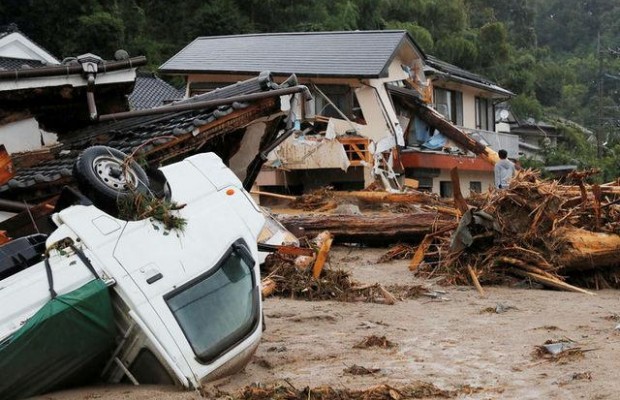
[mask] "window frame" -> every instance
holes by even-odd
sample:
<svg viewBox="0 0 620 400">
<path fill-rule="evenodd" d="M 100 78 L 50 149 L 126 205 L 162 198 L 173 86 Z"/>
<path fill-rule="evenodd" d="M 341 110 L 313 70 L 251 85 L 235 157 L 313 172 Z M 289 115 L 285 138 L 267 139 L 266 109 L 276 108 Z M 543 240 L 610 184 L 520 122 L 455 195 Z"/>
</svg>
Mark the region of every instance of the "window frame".
<svg viewBox="0 0 620 400">
<path fill-rule="evenodd" d="M 178 326 L 183 333 L 186 340 L 193 352 L 197 361 L 202 364 L 210 364 L 221 356 L 234 348 L 236 344 L 240 343 L 249 337 L 257 329 L 260 318 L 260 295 L 254 272 L 256 262 L 252 257 L 251 253 L 243 239 L 239 239 L 232 244 L 218 261 L 212 269 L 194 278 L 186 283 L 163 296 L 165 302 L 176 321 Z M 172 298 L 198 284 L 207 280 L 220 270 L 228 258 L 237 251 L 240 257 L 247 262 L 251 278 L 252 289 L 252 316 L 248 328 L 242 327 L 238 328 L 228 336 L 222 340 L 219 346 L 208 352 L 197 353 L 195 347 L 187 333 L 186 329 L 172 309 L 168 301 Z"/>
<path fill-rule="evenodd" d="M 463 126 L 463 96 L 462 92 L 454 90 L 438 87 L 434 87 L 433 102 L 435 109 L 441 113 L 438 109 L 438 104 L 445 104 L 448 108 L 448 115 L 442 114 L 449 120 L 456 125 Z M 447 103 L 438 103 L 437 100 L 440 96 L 441 93 L 446 95 L 440 97 L 445 97 Z"/>
<path fill-rule="evenodd" d="M 495 130 L 495 107 L 493 103 L 492 99 L 483 97 L 475 96 L 475 125 L 476 129 L 484 130 L 494 132 Z"/>
</svg>

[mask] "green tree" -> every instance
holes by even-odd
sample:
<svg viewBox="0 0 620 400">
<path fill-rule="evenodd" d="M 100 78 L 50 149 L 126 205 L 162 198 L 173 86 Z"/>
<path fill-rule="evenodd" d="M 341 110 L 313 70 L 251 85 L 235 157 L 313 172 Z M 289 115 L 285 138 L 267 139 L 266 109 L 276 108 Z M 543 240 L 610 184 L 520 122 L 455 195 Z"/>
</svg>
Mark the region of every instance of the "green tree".
<svg viewBox="0 0 620 400">
<path fill-rule="evenodd" d="M 124 40 L 124 32 L 125 28 L 123 20 L 114 16 L 107 12 L 103 11 L 98 11 L 92 14 L 78 17 L 78 23 L 74 35 L 76 39 L 73 46 L 68 46 L 68 51 L 74 54 L 78 53 L 93 52 L 102 57 L 108 59 L 112 59 L 115 51 L 122 47 Z"/>
</svg>

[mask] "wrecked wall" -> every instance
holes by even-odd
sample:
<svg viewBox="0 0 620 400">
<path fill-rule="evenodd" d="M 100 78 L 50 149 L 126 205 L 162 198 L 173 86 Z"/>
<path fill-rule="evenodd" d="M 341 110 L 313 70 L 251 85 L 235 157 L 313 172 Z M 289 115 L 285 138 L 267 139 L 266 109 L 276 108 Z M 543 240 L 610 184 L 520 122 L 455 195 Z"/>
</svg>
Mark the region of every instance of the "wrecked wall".
<svg viewBox="0 0 620 400">
<path fill-rule="evenodd" d="M 57 135 L 40 129 L 38 122 L 33 118 L 29 118 L 9 123 L 0 127 L 0 143 L 4 144 L 8 153 L 13 153 L 37 150 L 47 146 L 53 145 L 57 143 Z"/>
</svg>

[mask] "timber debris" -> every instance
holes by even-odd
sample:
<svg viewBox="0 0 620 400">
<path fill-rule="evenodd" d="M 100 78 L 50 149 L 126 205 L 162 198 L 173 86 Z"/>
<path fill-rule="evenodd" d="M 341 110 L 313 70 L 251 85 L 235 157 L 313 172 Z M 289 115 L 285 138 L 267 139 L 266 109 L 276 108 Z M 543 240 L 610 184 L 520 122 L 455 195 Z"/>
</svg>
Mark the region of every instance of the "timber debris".
<svg viewBox="0 0 620 400">
<path fill-rule="evenodd" d="M 599 185 L 587 183 L 598 172 L 594 170 L 570 173 L 563 182 L 541 179 L 539 172 L 532 170 L 520 170 L 508 189 L 473 195 L 466 199 L 460 194 L 458 170 L 452 170 L 454 200 L 452 204 L 415 190 L 399 193 L 382 192 L 372 189 L 355 192 L 338 192 L 327 188 L 299 198 L 297 204 L 308 210 L 315 207 L 312 213 L 277 216 L 287 228 L 315 236 L 325 229 L 331 232 L 336 242 L 393 245 L 378 261 L 385 262 L 404 257 L 411 259 L 409 269 L 422 277 L 441 277 L 444 284 L 473 284 L 484 297 L 484 285 L 513 285 L 521 283 L 590 294 L 587 289 L 620 288 L 620 180 Z M 338 213 L 342 202 L 353 202 L 359 206 L 360 213 Z"/>
<path fill-rule="evenodd" d="M 324 300 L 333 300 L 347 302 L 368 302 L 384 304 L 394 304 L 398 299 L 380 284 L 360 285 L 351 279 L 350 273 L 341 269 L 324 268 L 318 277 L 313 276 L 312 271 L 306 268 L 298 268 L 294 257 L 275 253 L 268 256 L 265 262 L 265 269 L 268 275 L 262 280 L 263 288 L 263 296 L 274 295 L 295 299 L 300 299 L 313 301 Z"/>
<path fill-rule="evenodd" d="M 242 389 L 235 395 L 227 395 L 226 398 L 237 400 L 349 400 L 392 400 L 438 398 L 454 398 L 461 394 L 469 394 L 480 390 L 476 388 L 463 387 L 462 390 L 443 390 L 428 382 L 416 381 L 409 385 L 397 388 L 386 384 L 376 386 L 363 390 L 358 390 L 335 388 L 324 386 L 314 388 L 306 387 L 302 389 L 297 389 L 288 382 L 269 386 L 256 385 L 248 386 Z"/>
<path fill-rule="evenodd" d="M 262 293 L 264 297 L 274 294 L 284 297 L 309 300 L 333 300 L 349 302 L 360 301 L 387 304 L 394 304 L 398 299 L 385 288 L 379 284 L 360 285 L 352 280 L 349 272 L 339 269 L 325 268 L 333 238 L 330 232 L 324 230 L 309 243 L 312 248 L 316 250 L 316 254 L 312 256 L 290 254 L 279 252 L 268 255 L 265 261 L 264 268 L 266 275 L 262 280 Z"/>
<path fill-rule="evenodd" d="M 418 248 L 409 268 L 425 276 L 441 274 L 448 284 L 474 284 L 483 295 L 482 284 L 513 284 L 522 279 L 547 287 L 584 293 L 592 293 L 575 285 L 593 288 L 618 287 L 620 280 L 620 212 L 618 201 L 620 190 L 617 182 L 601 185 L 587 185 L 583 180 L 593 172 L 571 175 L 575 185 L 562 185 L 555 181 L 543 181 L 536 171 L 526 170 L 515 176 L 508 190 L 492 191 L 477 207 L 469 205 L 455 230 L 427 235 Z"/>
</svg>

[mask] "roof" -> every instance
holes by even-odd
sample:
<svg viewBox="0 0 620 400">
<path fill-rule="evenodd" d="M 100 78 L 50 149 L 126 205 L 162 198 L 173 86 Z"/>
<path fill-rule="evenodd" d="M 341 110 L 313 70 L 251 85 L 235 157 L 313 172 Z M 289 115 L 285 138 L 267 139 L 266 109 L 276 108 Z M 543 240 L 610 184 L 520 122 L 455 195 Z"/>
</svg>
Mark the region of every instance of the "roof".
<svg viewBox="0 0 620 400">
<path fill-rule="evenodd" d="M 8 26 L 2 27 L 2 31 L 0 33 L 0 56 L 20 58 L 24 58 L 43 61 L 49 64 L 59 64 L 59 60 L 43 47 L 31 39 L 18 29 L 17 25 L 13 24 L 9 24 Z"/>
<path fill-rule="evenodd" d="M 169 84 L 153 74 L 149 74 L 139 73 L 136 78 L 133 92 L 128 97 L 130 109 L 134 110 L 147 109 L 161 106 L 176 100 L 182 99 L 185 93 L 183 89 L 178 89 Z"/>
<path fill-rule="evenodd" d="M 189 111 L 173 112 L 152 116 L 140 116 L 114 122 L 102 123 L 75 131 L 67 135 L 68 139 L 46 159 L 42 159 L 32 166 L 20 168 L 16 165 L 14 177 L 6 184 L 0 186 L 0 198 L 33 199 L 46 198 L 58 193 L 63 186 L 72 183 L 72 168 L 78 154 L 83 150 L 93 145 L 104 144 L 129 154 L 139 148 L 149 162 L 155 162 L 189 152 L 204 145 L 207 140 L 218 138 L 223 134 L 235 131 L 255 118 L 264 116 L 264 111 L 252 106 L 248 103 L 234 103 L 228 106 L 211 107 Z M 185 103 L 207 100 L 224 99 L 239 95 L 271 90 L 276 88 L 265 84 L 263 77 L 259 77 L 241 82 L 183 101 Z M 279 101 L 275 101 L 276 105 L 264 107 L 280 110 Z M 23 157 L 29 157 L 30 153 L 23 153 Z"/>
<path fill-rule="evenodd" d="M 47 64 L 43 62 L 38 60 L 17 58 L 9 57 L 4 57 L 0 56 L 0 71 L 5 70 L 13 70 L 27 68 L 38 68 L 46 66 Z"/>
<path fill-rule="evenodd" d="M 446 79 L 459 82 L 468 85 L 485 89 L 505 97 L 513 97 L 514 93 L 497 85 L 497 84 L 486 78 L 463 69 L 459 67 L 441 60 L 429 54 L 426 59 L 426 72 L 432 74 L 437 75 Z"/>
<path fill-rule="evenodd" d="M 299 76 L 351 76 L 371 78 L 387 76 L 387 67 L 402 43 L 409 43 L 423 59 L 424 54 L 407 32 L 400 30 L 379 31 L 302 32 L 199 37 L 159 67 L 161 72 L 171 74 L 204 73 L 257 73 L 268 70 L 277 75 L 294 73 Z"/>
</svg>

